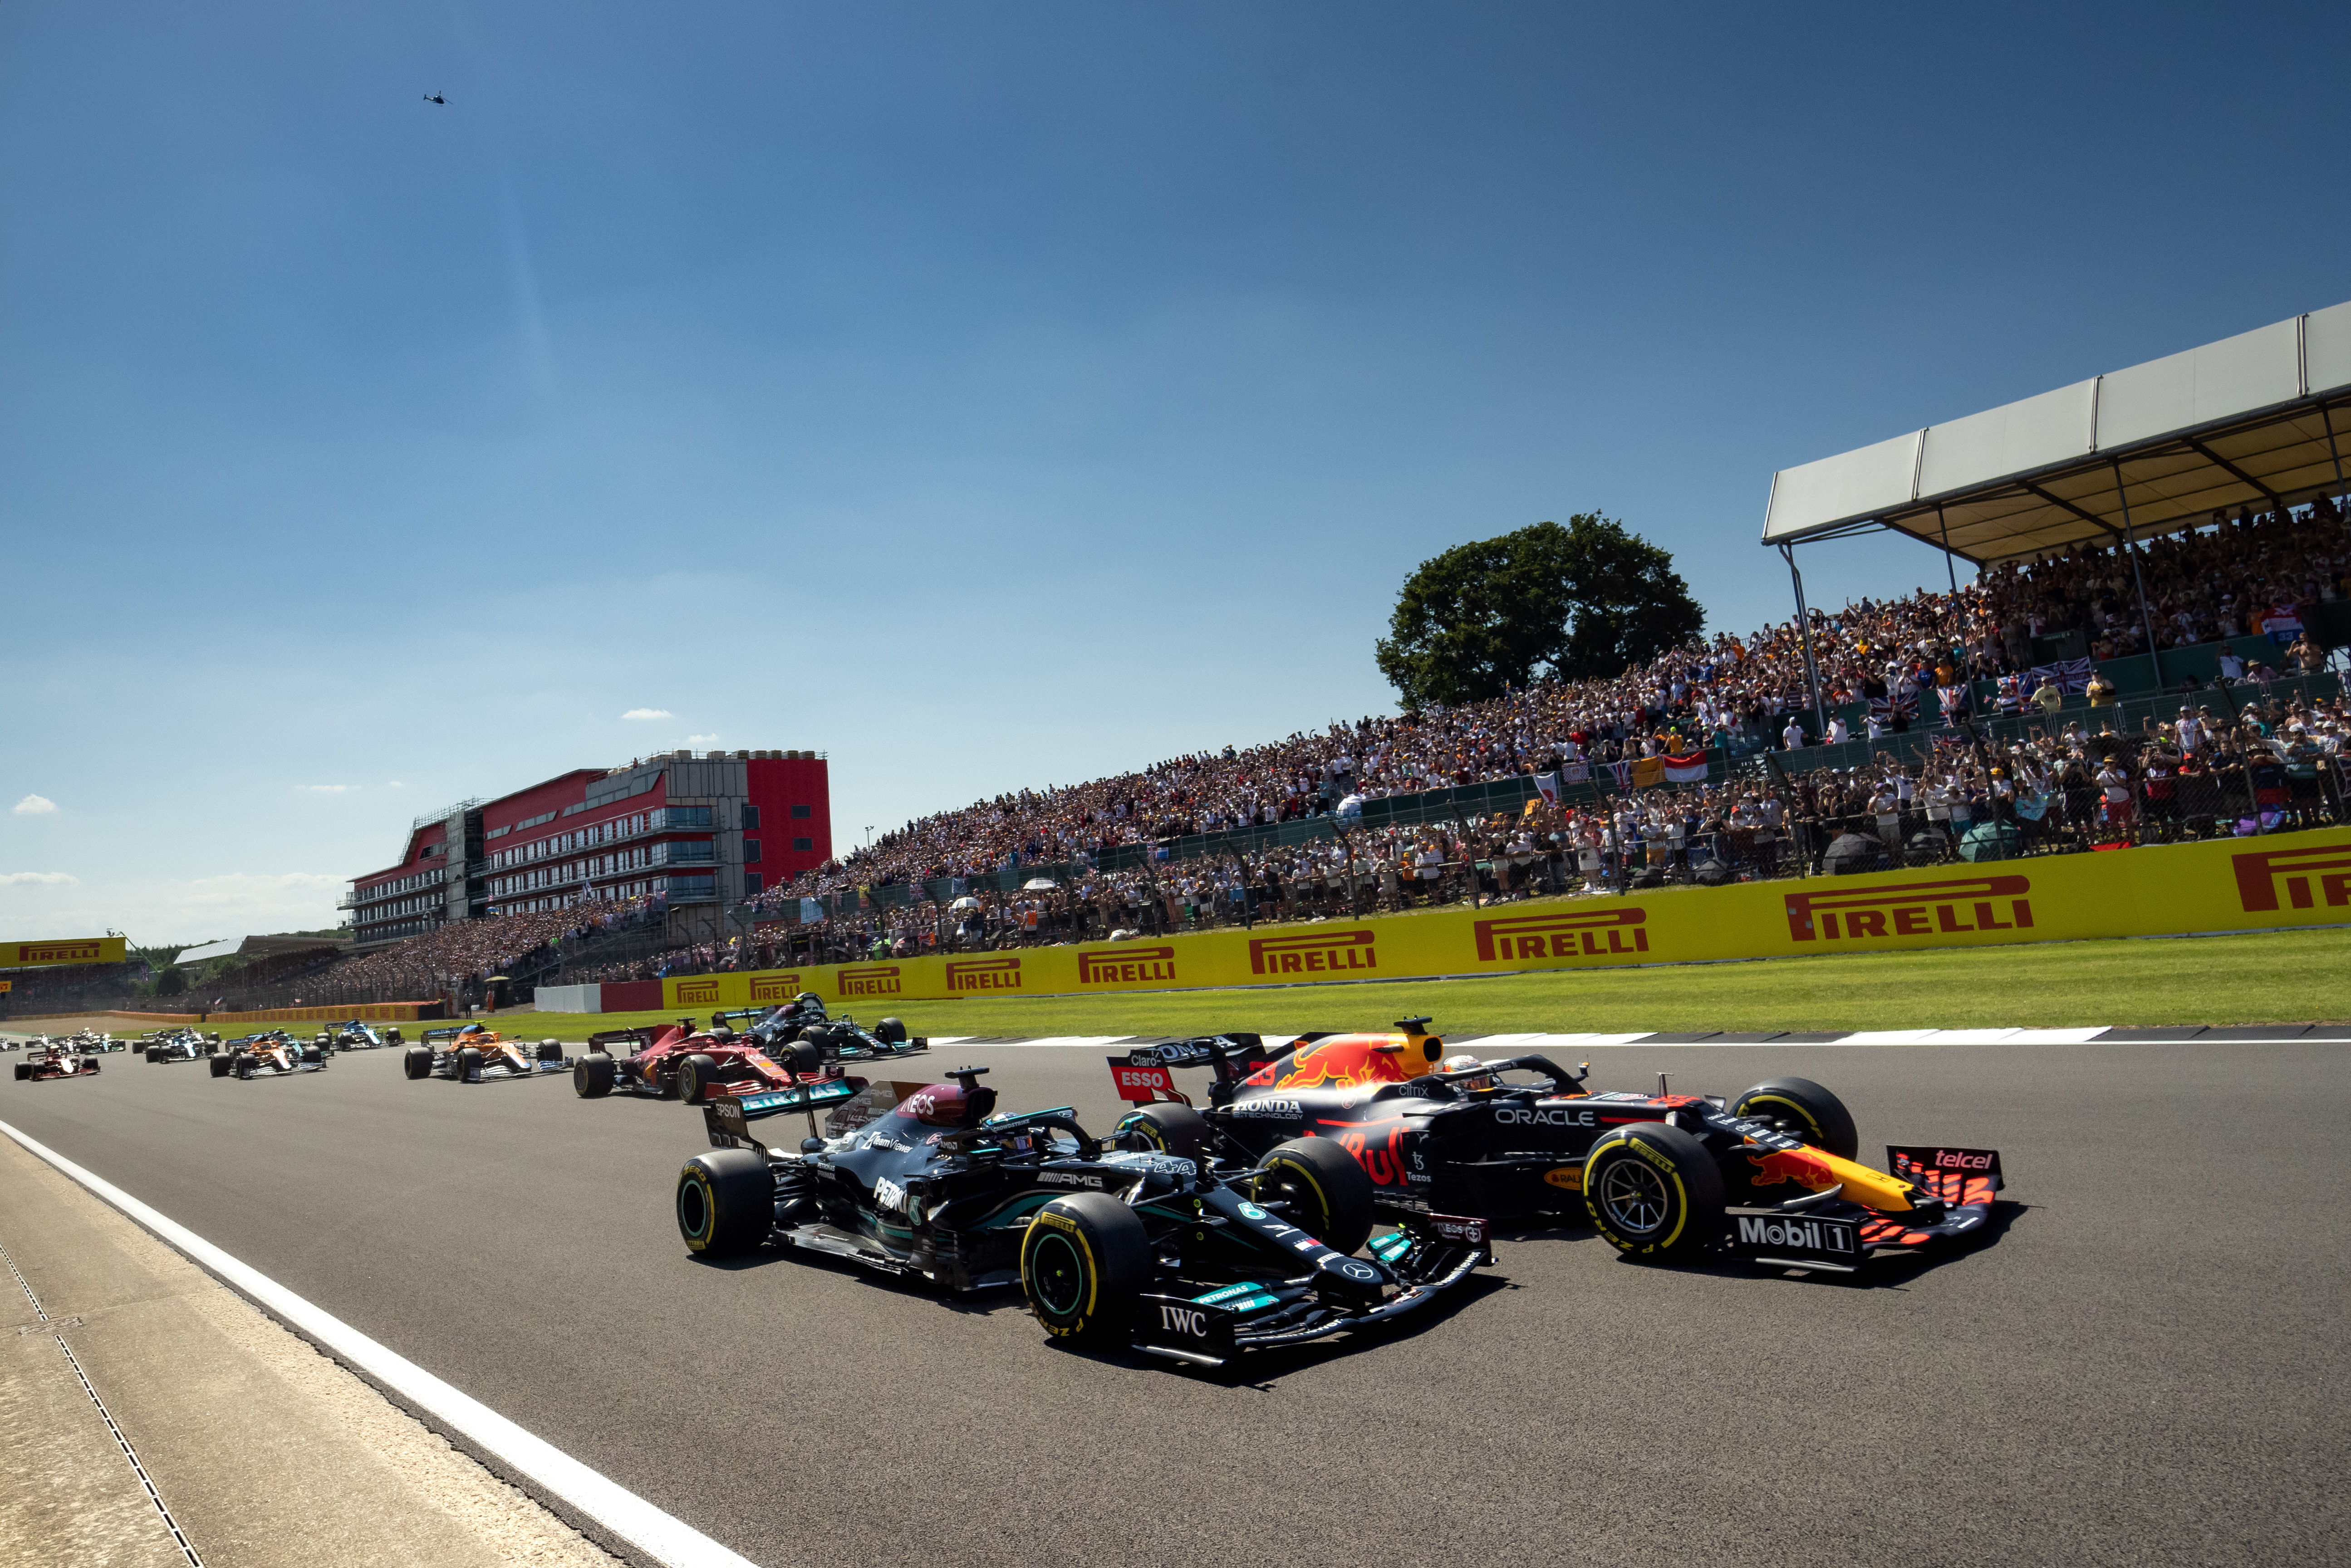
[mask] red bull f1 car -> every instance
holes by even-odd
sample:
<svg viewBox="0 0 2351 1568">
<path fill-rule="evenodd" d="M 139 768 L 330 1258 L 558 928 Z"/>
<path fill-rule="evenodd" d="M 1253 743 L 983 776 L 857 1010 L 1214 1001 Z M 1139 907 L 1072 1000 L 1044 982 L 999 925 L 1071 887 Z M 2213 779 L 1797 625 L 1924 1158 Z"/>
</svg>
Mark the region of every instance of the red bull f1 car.
<svg viewBox="0 0 2351 1568">
<path fill-rule="evenodd" d="M 1590 1091 L 1588 1063 L 1573 1074 L 1541 1056 L 1446 1059 L 1442 1040 L 1414 1018 L 1390 1032 L 1308 1036 L 1277 1048 L 1244 1033 L 1142 1048 L 1110 1061 L 1122 1095 L 1137 1104 L 1119 1131 L 1176 1155 L 1239 1159 L 1301 1135 L 1332 1140 L 1354 1156 L 1387 1211 L 1433 1210 L 1502 1220 L 1582 1209 L 1603 1237 L 1632 1257 L 1665 1260 L 1724 1250 L 1769 1266 L 1854 1273 L 1875 1253 L 1912 1252 L 1980 1234 L 2004 1182 L 1997 1151 L 1953 1146 L 1888 1146 L 1886 1172 L 1858 1164 L 1858 1136 L 1851 1114 L 1832 1092 L 1802 1077 L 1767 1079 L 1734 1099 L 1670 1092 L 1661 1073 L 1656 1092 Z M 1172 1069 L 1198 1065 L 1214 1069 L 1207 1106 L 1196 1107 L 1174 1087 Z"/>
<path fill-rule="evenodd" d="M 329 1061 L 328 1054 L 316 1045 L 298 1042 L 283 1030 L 271 1030 L 225 1042 L 209 1060 L 212 1077 L 232 1077 L 244 1080 L 290 1075 L 324 1071 Z"/>
<path fill-rule="evenodd" d="M 689 1017 L 674 1024 L 592 1034 L 588 1050 L 572 1067 L 575 1092 L 583 1098 L 601 1098 L 618 1092 L 700 1104 L 716 1093 L 752 1094 L 790 1089 L 806 1076 L 820 1076 L 820 1064 L 812 1051 L 801 1052 L 790 1065 L 780 1064 L 748 1036 L 733 1032 L 723 1018 L 708 1030 L 700 1030 Z M 615 1056 L 615 1045 L 632 1049 Z"/>
<path fill-rule="evenodd" d="M 562 1042 L 550 1039 L 535 1041 L 510 1039 L 478 1023 L 424 1031 L 422 1044 L 408 1048 L 403 1054 L 403 1074 L 412 1081 L 438 1077 L 459 1082 L 481 1082 L 543 1076 L 570 1071 L 573 1063 L 564 1057 Z"/>
<path fill-rule="evenodd" d="M 85 1054 L 67 1040 L 47 1040 L 27 1047 L 27 1059 L 14 1064 L 14 1078 L 18 1081 L 39 1081 L 94 1074 L 99 1071 L 100 1064 L 96 1056 Z"/>
<path fill-rule="evenodd" d="M 1152 1149 L 1106 1149 L 1063 1109 L 998 1114 L 979 1068 L 965 1068 L 942 1083 L 876 1083 L 840 1077 L 768 1094 L 720 1097 L 705 1109 L 713 1150 L 686 1162 L 675 1186 L 676 1220 L 691 1251 L 716 1257 L 771 1244 L 835 1257 L 959 1291 L 1019 1284 L 1049 1333 L 1073 1343 L 1124 1346 L 1190 1364 L 1220 1365 L 1243 1352 L 1372 1328 L 1425 1309 L 1492 1258 L 1482 1221 L 1416 1213 L 1374 1241 L 1371 1186 L 1359 1166 L 1328 1140 L 1285 1140 L 1243 1170 L 1224 1171 Z M 791 1153 L 765 1145 L 754 1130 L 766 1117 L 807 1114 L 812 1133 Z M 812 1135 L 817 1109 L 829 1110 L 825 1135 Z"/>
</svg>

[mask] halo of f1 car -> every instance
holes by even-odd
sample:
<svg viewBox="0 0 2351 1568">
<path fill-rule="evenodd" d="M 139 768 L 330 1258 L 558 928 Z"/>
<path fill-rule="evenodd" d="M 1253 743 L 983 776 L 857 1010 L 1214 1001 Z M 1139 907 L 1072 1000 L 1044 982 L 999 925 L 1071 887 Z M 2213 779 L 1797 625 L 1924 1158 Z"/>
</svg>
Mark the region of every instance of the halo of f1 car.
<svg viewBox="0 0 2351 1568">
<path fill-rule="evenodd" d="M 1122 1096 L 1138 1106 L 1117 1124 L 1118 1135 L 1185 1158 L 1247 1162 L 1304 1134 L 1332 1142 L 1354 1156 L 1384 1214 L 1435 1211 L 1499 1220 L 1583 1209 L 1599 1233 L 1629 1257 L 1677 1261 L 1726 1252 L 1762 1265 L 1836 1274 L 1856 1273 L 1873 1255 L 1919 1252 L 1981 1233 L 2003 1181 L 1998 1151 L 1958 1146 L 1887 1145 L 1886 1172 L 1860 1165 L 1854 1118 L 1832 1092 L 1802 1077 L 1768 1078 L 1735 1098 L 1671 1093 L 1661 1072 L 1656 1093 L 1587 1090 L 1588 1062 L 1572 1074 L 1538 1054 L 1494 1060 L 1447 1055 L 1419 1017 L 1387 1033 L 1310 1035 L 1280 1047 L 1238 1033 L 1138 1049 L 1110 1061 Z M 1170 1070 L 1197 1066 L 1214 1069 L 1205 1108 L 1175 1089 Z"/>
<path fill-rule="evenodd" d="M 101 1069 L 95 1055 L 87 1053 L 70 1039 L 44 1039 L 37 1042 L 28 1042 L 26 1059 L 13 1064 L 15 1080 L 33 1082 L 95 1074 Z"/>
<path fill-rule="evenodd" d="M 1375 1223 L 1371 1183 L 1355 1160 L 1329 1139 L 1287 1139 L 1247 1165 L 1184 1157 L 1144 1148 L 1108 1149 L 1062 1109 L 995 1113 L 996 1092 L 978 1083 L 985 1068 L 958 1068 L 942 1083 L 877 1082 L 840 1075 L 765 1093 L 717 1096 L 704 1111 L 713 1150 L 685 1162 L 674 1189 L 675 1218 L 690 1250 L 717 1257 L 770 1244 L 830 1255 L 959 1291 L 1019 1283 L 1035 1314 L 1052 1336 L 1074 1343 L 1125 1346 L 1194 1365 L 1220 1365 L 1244 1352 L 1371 1328 L 1423 1311 L 1492 1258 L 1483 1221 L 1424 1213 L 1409 1215 L 1359 1258 Z M 804 1113 L 811 1132 L 794 1153 L 767 1146 L 751 1130 L 758 1121 Z M 829 1107 L 826 1135 L 815 1134 L 818 1107 Z"/>
<path fill-rule="evenodd" d="M 480 1082 L 538 1077 L 571 1071 L 573 1063 L 564 1056 L 561 1041 L 551 1039 L 531 1041 L 509 1038 L 477 1022 L 457 1027 L 425 1030 L 422 1044 L 406 1049 L 403 1055 L 403 1074 L 412 1081 L 437 1077 L 463 1082 Z"/>
<path fill-rule="evenodd" d="M 277 1029 L 224 1042 L 208 1057 L 211 1075 L 215 1078 L 231 1077 L 242 1080 L 286 1076 L 324 1071 L 330 1060 L 328 1051 L 314 1043 L 298 1042 L 287 1031 Z"/>
</svg>

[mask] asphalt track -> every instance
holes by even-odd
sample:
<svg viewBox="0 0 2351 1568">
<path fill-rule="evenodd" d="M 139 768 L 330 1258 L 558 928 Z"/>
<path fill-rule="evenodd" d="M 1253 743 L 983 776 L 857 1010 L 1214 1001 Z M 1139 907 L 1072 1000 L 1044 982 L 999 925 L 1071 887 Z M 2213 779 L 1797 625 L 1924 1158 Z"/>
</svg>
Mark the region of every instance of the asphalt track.
<svg viewBox="0 0 2351 1568">
<path fill-rule="evenodd" d="M 2351 1557 L 2351 1416 L 2346 1416 L 2351 1045 L 2191 1043 L 1595 1050 L 1593 1085 L 1733 1092 L 1778 1071 L 1817 1077 L 1847 1099 L 1865 1145 L 1942 1139 L 2001 1148 L 2016 1201 L 1992 1244 L 1928 1267 L 1886 1270 L 1866 1286 L 1628 1264 L 1579 1225 L 1504 1237 L 1491 1277 L 1415 1332 L 1197 1375 L 1053 1348 L 1012 1296 L 951 1301 L 852 1270 L 778 1259 L 718 1268 L 688 1258 L 668 1211 L 675 1166 L 702 1144 L 698 1113 L 672 1103 L 575 1100 L 565 1079 L 471 1086 L 402 1080 L 396 1051 L 341 1056 L 328 1073 L 245 1083 L 116 1055 L 96 1079 L 0 1088 L 0 1116 L 649 1500 L 760 1563 L 2340 1563 Z M 971 1045 L 900 1066 L 914 1078 L 970 1060 L 990 1066 L 1007 1108 L 1073 1103 L 1090 1126 L 1116 1114 L 1101 1050 Z"/>
</svg>

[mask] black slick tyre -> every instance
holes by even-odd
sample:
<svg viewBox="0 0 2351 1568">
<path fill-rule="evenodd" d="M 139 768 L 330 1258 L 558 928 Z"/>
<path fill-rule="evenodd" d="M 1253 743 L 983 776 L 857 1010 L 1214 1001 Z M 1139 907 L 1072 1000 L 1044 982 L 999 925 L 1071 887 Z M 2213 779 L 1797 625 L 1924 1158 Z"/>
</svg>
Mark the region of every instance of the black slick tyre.
<svg viewBox="0 0 2351 1568">
<path fill-rule="evenodd" d="M 718 1064 L 710 1055 L 694 1052 L 680 1062 L 677 1076 L 678 1096 L 688 1105 L 698 1105 L 704 1103 L 713 1084 L 719 1081 Z"/>
<path fill-rule="evenodd" d="M 26 1062 L 14 1063 L 14 1076 L 16 1081 L 28 1081 L 31 1075 L 30 1064 Z"/>
<path fill-rule="evenodd" d="M 1730 1105 L 1731 1115 L 1778 1124 L 1786 1133 L 1813 1146 L 1848 1160 L 1858 1158 L 1858 1134 L 1853 1117 L 1836 1095 L 1815 1082 L 1799 1077 L 1782 1077 L 1756 1085 L 1744 1092 Z"/>
<path fill-rule="evenodd" d="M 1144 1222 L 1124 1204 L 1104 1193 L 1084 1193 L 1054 1198 L 1037 1212 L 1024 1235 L 1020 1253 L 1020 1282 L 1033 1312 L 1053 1338 L 1082 1343 L 1123 1343 L 1131 1337 L 1135 1302 L 1152 1279 L 1151 1249 Z"/>
<path fill-rule="evenodd" d="M 210 1076 L 217 1079 L 227 1076 L 230 1069 L 231 1062 L 229 1058 L 218 1055 L 214 1055 L 207 1058 Z"/>
<path fill-rule="evenodd" d="M 904 1044 L 908 1039 L 908 1031 L 903 1020 L 894 1017 L 885 1017 L 879 1021 L 872 1031 L 875 1039 L 885 1044 Z"/>
<path fill-rule="evenodd" d="M 145 1060 L 152 1064 L 161 1064 L 164 1059 L 162 1051 L 159 1048 L 149 1048 L 145 1053 Z"/>
<path fill-rule="evenodd" d="M 822 1053 L 816 1045 L 805 1040 L 794 1041 L 783 1048 L 783 1065 L 795 1075 L 809 1075 L 820 1072 L 823 1065 Z"/>
<path fill-rule="evenodd" d="M 404 1051 L 402 1060 L 403 1075 L 409 1080 L 422 1080 L 430 1076 L 433 1065 L 433 1052 L 427 1047 L 414 1047 Z"/>
<path fill-rule="evenodd" d="M 691 1252 L 712 1257 L 736 1255 L 758 1246 L 768 1237 L 775 1218 L 775 1185 L 767 1158 L 758 1150 L 718 1149 L 692 1157 L 680 1171 L 674 1204 L 680 1231 Z"/>
<path fill-rule="evenodd" d="M 471 1082 L 478 1079 L 483 1064 L 483 1053 L 479 1048 L 466 1047 L 458 1051 L 456 1081 L 462 1082 Z"/>
<path fill-rule="evenodd" d="M 601 1098 L 611 1093 L 616 1081 L 616 1062 L 611 1055 L 601 1051 L 585 1053 L 575 1061 L 573 1071 L 575 1093 L 581 1098 Z"/>
<path fill-rule="evenodd" d="M 1724 1228 L 1725 1195 L 1720 1170 L 1705 1147 L 1693 1134 L 1665 1123 L 1642 1123 L 1621 1127 L 1603 1135 L 1588 1152 L 1583 1174 L 1585 1207 L 1597 1232 L 1625 1254 L 1646 1260 L 1688 1256 L 1719 1237 Z"/>
<path fill-rule="evenodd" d="M 1374 1183 L 1354 1158 L 1336 1142 L 1321 1138 L 1298 1138 L 1279 1145 L 1259 1160 L 1257 1201 L 1261 1204 L 1283 1203 L 1288 1219 L 1338 1252 L 1352 1255 L 1367 1242 L 1375 1219 Z"/>
<path fill-rule="evenodd" d="M 1188 1106 L 1169 1102 L 1144 1104 L 1121 1121 L 1118 1127 L 1122 1141 L 1130 1146 L 1203 1163 L 1207 1160 L 1211 1129 L 1205 1117 Z"/>
<path fill-rule="evenodd" d="M 563 1058 L 563 1047 L 559 1040 L 549 1039 L 539 1041 L 536 1054 L 536 1060 L 541 1062 L 560 1062 Z"/>
</svg>

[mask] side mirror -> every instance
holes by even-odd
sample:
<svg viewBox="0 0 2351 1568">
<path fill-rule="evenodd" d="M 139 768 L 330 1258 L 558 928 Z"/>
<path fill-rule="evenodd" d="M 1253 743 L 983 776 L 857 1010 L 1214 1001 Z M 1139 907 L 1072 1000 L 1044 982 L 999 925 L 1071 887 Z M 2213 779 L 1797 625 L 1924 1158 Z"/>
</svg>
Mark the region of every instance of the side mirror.
<svg viewBox="0 0 2351 1568">
<path fill-rule="evenodd" d="M 822 1152 L 826 1145 L 822 1138 L 811 1136 L 802 1140 L 799 1148 L 802 1155 L 807 1155 Z"/>
</svg>

